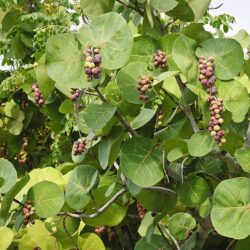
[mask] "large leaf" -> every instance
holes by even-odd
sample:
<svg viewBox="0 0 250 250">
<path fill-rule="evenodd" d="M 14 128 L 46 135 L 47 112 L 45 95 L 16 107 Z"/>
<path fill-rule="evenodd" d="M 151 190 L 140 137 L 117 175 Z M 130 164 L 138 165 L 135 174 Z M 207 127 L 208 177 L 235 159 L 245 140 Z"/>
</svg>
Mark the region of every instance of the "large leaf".
<svg viewBox="0 0 250 250">
<path fill-rule="evenodd" d="M 40 221 L 41 220 L 36 220 L 34 225 L 32 227 L 28 227 L 27 229 L 27 233 L 23 235 L 23 236 L 19 242 L 18 249 L 22 250 L 33 249 L 36 247 L 38 247 L 45 250 L 49 250 L 53 249 L 56 250 L 63 249 L 58 246 L 58 243 L 56 239 L 56 238 L 52 236 L 50 232 L 46 229 L 44 222 Z"/>
<path fill-rule="evenodd" d="M 243 65 L 244 61 L 244 56 L 242 48 L 240 44 L 236 40 L 227 38 L 212 38 L 205 41 L 201 43 L 199 48 L 195 51 L 197 56 L 213 57 L 215 61 L 215 74 L 219 79 L 224 80 L 230 80 L 239 73 Z"/>
<path fill-rule="evenodd" d="M 167 13 L 169 15 L 179 19 L 186 22 L 191 21 L 195 21 L 195 22 L 199 21 L 201 17 L 205 14 L 208 8 L 211 1 L 212 0 L 205 0 L 201 2 L 200 0 L 176 0 L 178 1 L 178 5 L 171 11 Z"/>
<path fill-rule="evenodd" d="M 248 111 L 249 107 L 249 97 L 247 89 L 240 83 L 234 80 L 226 82 L 218 82 L 218 86 L 219 96 L 224 99 L 223 100 L 224 105 L 225 109 L 226 109 L 232 113 L 232 118 L 234 122 L 239 123 L 243 121 Z"/>
<path fill-rule="evenodd" d="M 208 185 L 204 179 L 200 177 L 196 176 L 191 176 L 182 184 L 181 184 L 177 191 L 179 199 L 185 206 L 190 207 L 195 207 L 202 203 L 202 202 L 206 200 L 209 194 L 209 189 Z"/>
<path fill-rule="evenodd" d="M 77 241 L 77 245 L 80 250 L 105 250 L 105 247 L 102 241 L 96 234 L 92 233 L 85 233 L 79 236 Z"/>
<path fill-rule="evenodd" d="M 163 178 L 162 157 L 162 151 L 155 145 L 154 145 L 150 139 L 142 137 L 137 137 L 126 141 L 122 146 L 120 159 L 121 161 L 121 167 L 125 175 L 133 181 L 137 185 L 143 187 L 147 187 L 155 184 L 159 182 Z"/>
<path fill-rule="evenodd" d="M 82 45 L 86 48 L 89 46 L 97 46 L 101 48 L 100 52 L 102 59 L 101 67 L 111 70 L 121 68 L 128 60 L 131 52 L 133 40 L 132 34 L 128 25 L 125 20 L 119 14 L 112 12 L 105 14 L 101 15 L 93 19 L 90 26 L 83 26 L 80 30 L 78 34 L 78 38 Z"/>
<path fill-rule="evenodd" d="M 161 47 L 164 52 L 166 53 L 167 57 L 167 61 L 169 69 L 175 71 L 179 71 L 179 69 L 175 62 L 174 63 L 172 52 L 173 54 L 173 50 L 174 44 L 177 39 L 180 35 L 177 33 L 173 33 L 165 36 L 161 37 L 160 42 Z"/>
<path fill-rule="evenodd" d="M 79 78 L 83 78 L 83 62 L 81 62 L 81 57 L 82 53 L 78 48 L 78 43 L 75 38 L 74 34 L 59 34 L 52 37 L 47 41 L 46 52 L 46 65 L 49 77 L 51 78 L 59 84 L 65 84 L 65 82 L 76 82 Z"/>
<path fill-rule="evenodd" d="M 0 227 L 0 248 L 1 250 L 5 250 L 8 249 L 8 248 L 11 244 L 14 237 L 14 234 L 10 228 L 6 227 Z"/>
<path fill-rule="evenodd" d="M 215 148 L 216 144 L 212 137 L 211 138 L 210 134 L 204 133 L 196 133 L 192 135 L 188 142 L 188 150 L 191 156 L 200 157 L 201 157 L 207 154 L 213 150 Z"/>
<path fill-rule="evenodd" d="M 108 103 L 104 103 L 102 104 L 91 104 L 86 107 L 84 111 L 83 117 L 87 125 L 87 126 L 93 130 L 102 129 L 110 120 L 112 118 L 116 111 L 116 107 L 113 106 Z"/>
<path fill-rule="evenodd" d="M 141 238 L 137 243 L 135 247 L 135 250 L 147 250 L 145 249 L 152 250 L 160 250 L 158 249 L 164 250 L 168 250 L 172 249 L 166 242 L 166 241 L 162 236 L 158 235 L 152 235 L 152 237 L 151 242 L 147 242 L 147 241 L 146 237 Z"/>
<path fill-rule="evenodd" d="M 5 115 L 10 118 L 7 119 L 8 121 L 6 125 L 7 128 L 10 133 L 14 135 L 19 135 L 21 132 L 23 128 L 23 121 L 25 117 L 23 112 L 17 104 L 12 100 L 9 102 L 7 102 L 4 108 Z"/>
<path fill-rule="evenodd" d="M 156 112 L 156 110 L 151 109 L 143 108 L 138 116 L 132 121 L 131 122 L 131 126 L 133 129 L 137 129 L 143 126 L 149 122 L 154 116 Z"/>
<path fill-rule="evenodd" d="M 150 3 L 153 8 L 161 12 L 165 12 L 169 11 L 173 9 L 177 6 L 178 3 L 174 0 L 163 0 L 165 1 L 159 0 L 151 0 Z"/>
<path fill-rule="evenodd" d="M 243 239 L 250 235 L 250 226 L 249 228 L 250 220 L 250 199 L 249 178 L 240 177 L 238 178 L 230 179 L 222 181 L 216 188 L 214 192 L 213 199 L 213 207 L 211 213 L 211 217 L 212 223 L 215 229 L 220 235 L 231 238 L 238 239 Z"/>
<path fill-rule="evenodd" d="M 176 196 L 175 196 L 161 192 L 153 191 L 145 189 L 142 189 L 138 195 L 137 194 L 136 198 L 141 205 L 146 209 L 153 212 L 159 213 L 163 211 L 169 211 L 175 207 L 177 199 Z"/>
<path fill-rule="evenodd" d="M 138 104 L 144 103 L 142 102 L 144 101 L 139 100 L 139 91 L 136 89 L 137 83 L 141 78 L 143 76 L 149 76 L 153 74 L 147 70 L 147 66 L 145 63 L 141 62 L 134 62 L 129 64 L 120 70 L 117 76 L 117 83 L 119 88 L 121 92 L 122 97 L 127 101 L 131 103 Z"/>
<path fill-rule="evenodd" d="M 5 159 L 0 159 L 0 177 L 3 178 L 4 181 L 0 188 L 0 193 L 5 193 L 16 183 L 17 179 L 17 173 L 12 163 Z"/>
<path fill-rule="evenodd" d="M 16 196 L 21 190 L 28 182 L 30 178 L 29 175 L 27 175 L 21 179 L 5 194 L 4 198 L 1 203 L 0 216 L 0 224 L 3 225 L 6 221 L 8 217 L 8 213 L 14 198 L 16 197 Z"/>
<path fill-rule="evenodd" d="M 68 183 L 66 187 L 66 200 L 70 207 L 74 208 L 75 209 L 80 209 L 87 205 L 91 199 L 90 193 L 89 193 L 92 187 L 99 181 L 98 172 L 94 167 L 86 165 L 81 165 L 83 166 L 79 166 L 73 170 L 68 180 Z"/>
<path fill-rule="evenodd" d="M 36 213 L 39 217 L 46 218 L 54 216 L 59 212 L 63 205 L 65 200 L 64 197 L 64 193 L 62 189 L 56 184 L 52 182 L 47 181 L 43 181 L 36 184 L 30 188 L 27 195 L 28 199 L 35 203 L 34 204 L 34 205 L 36 209 Z"/>
<path fill-rule="evenodd" d="M 115 2 L 115 0 L 91 0 L 93 1 L 85 0 L 81 0 L 81 7 L 85 15 L 92 17 L 97 16 L 110 11 L 112 10 Z"/>
<path fill-rule="evenodd" d="M 169 231 L 173 237 L 174 235 L 174 237 L 179 240 L 183 240 L 187 239 L 190 234 L 191 231 L 192 233 L 192 229 L 194 229 L 196 225 L 196 221 L 195 220 L 190 214 L 184 213 L 180 212 L 182 213 L 177 213 L 172 216 L 169 221 L 168 225 Z"/>
<path fill-rule="evenodd" d="M 233 38 L 238 41 L 241 45 L 243 49 L 246 48 L 248 48 L 250 45 L 250 37 L 247 31 L 242 29 L 242 30 L 239 31 L 236 35 L 231 38 Z"/>
<path fill-rule="evenodd" d="M 245 172 L 249 173 L 250 169 L 250 148 L 246 149 L 247 148 L 241 148 L 236 150 L 235 155 L 242 168 Z"/>
<path fill-rule="evenodd" d="M 132 51 L 129 60 L 129 62 L 133 62 L 136 61 L 141 62 L 145 62 L 146 64 L 150 64 L 148 63 L 152 62 L 152 56 L 153 54 L 156 50 L 158 46 L 156 40 L 155 40 L 149 36 L 145 35 L 137 37 L 136 38 L 135 36 Z"/>
<path fill-rule="evenodd" d="M 198 72 L 198 63 L 195 54 L 195 50 L 197 46 L 197 45 L 196 41 L 187 37 L 183 35 L 180 35 L 176 40 L 174 44 L 173 50 L 172 52 L 174 61 L 178 66 L 188 81 L 188 83 L 195 84 L 197 84 Z"/>
</svg>

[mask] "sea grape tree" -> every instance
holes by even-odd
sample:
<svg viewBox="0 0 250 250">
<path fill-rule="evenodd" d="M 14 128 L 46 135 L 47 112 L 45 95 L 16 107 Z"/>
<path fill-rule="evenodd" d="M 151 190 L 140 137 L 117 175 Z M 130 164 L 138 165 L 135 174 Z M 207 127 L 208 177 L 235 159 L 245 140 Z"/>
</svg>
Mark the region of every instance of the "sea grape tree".
<svg viewBox="0 0 250 250">
<path fill-rule="evenodd" d="M 249 123 L 250 61 L 248 53 L 250 46 L 250 37 L 244 29 L 231 38 L 226 34 L 234 18 L 228 15 L 214 17 L 210 0 L 84 0 L 78 1 L 56 0 L 34 1 L 26 0 L 0 1 L 1 12 L 1 37 L 0 48 L 2 59 L 0 98 L 0 249 L 59 249 L 81 249 L 85 250 L 124 249 L 128 250 L 155 249 L 248 249 L 250 242 L 250 183 L 248 174 L 250 170 L 250 127 Z M 216 29 L 214 33 L 206 31 L 206 25 L 211 25 Z"/>
</svg>

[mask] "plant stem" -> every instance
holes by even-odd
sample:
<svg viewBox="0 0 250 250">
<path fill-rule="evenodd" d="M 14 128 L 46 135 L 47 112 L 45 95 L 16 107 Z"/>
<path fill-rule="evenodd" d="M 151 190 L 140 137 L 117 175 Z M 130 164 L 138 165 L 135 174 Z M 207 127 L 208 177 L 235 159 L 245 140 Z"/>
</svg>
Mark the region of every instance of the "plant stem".
<svg viewBox="0 0 250 250">
<path fill-rule="evenodd" d="M 172 196 L 176 196 L 176 192 L 170 189 L 162 187 L 156 186 L 150 186 L 152 187 L 148 187 L 144 189 L 151 191 L 160 192 L 172 195 Z"/>
<path fill-rule="evenodd" d="M 24 204 L 18 200 L 14 198 L 13 201 L 21 206 Z M 2 193 L 0 195 L 4 197 L 7 195 L 3 193 Z"/>
<path fill-rule="evenodd" d="M 175 77 L 180 90 L 182 96 L 183 102 L 184 111 L 190 122 L 192 127 L 193 131 L 196 133 L 200 131 L 196 122 L 189 106 L 186 102 L 184 98 L 185 85 L 184 84 L 181 79 L 179 75 L 175 76 Z"/>
<path fill-rule="evenodd" d="M 250 146 L 250 121 L 249 124 L 245 138 L 244 144 L 245 148 L 249 148 Z"/>
<path fill-rule="evenodd" d="M 135 11 L 142 16 L 144 16 L 144 13 L 138 6 L 134 7 L 130 5 L 125 4 L 125 3 L 120 0 L 117 0 L 117 2 L 118 2 L 122 5 L 130 9 Z"/>
<path fill-rule="evenodd" d="M 115 114 L 116 117 L 120 122 L 127 130 L 127 131 L 131 133 L 132 136 L 136 137 L 138 136 L 137 132 L 133 130 L 129 123 L 116 111 Z M 100 91 L 98 87 L 95 87 L 95 89 L 98 95 L 102 102 L 107 102 L 106 98 L 103 95 Z"/>
</svg>

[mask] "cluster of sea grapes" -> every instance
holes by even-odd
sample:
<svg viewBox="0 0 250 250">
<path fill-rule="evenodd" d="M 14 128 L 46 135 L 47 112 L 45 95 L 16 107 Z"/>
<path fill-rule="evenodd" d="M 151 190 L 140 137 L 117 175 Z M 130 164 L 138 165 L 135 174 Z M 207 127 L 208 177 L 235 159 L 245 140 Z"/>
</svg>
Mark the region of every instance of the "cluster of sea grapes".
<svg viewBox="0 0 250 250">
<path fill-rule="evenodd" d="M 95 228 L 95 233 L 96 233 L 100 236 L 104 234 L 106 231 L 106 227 L 104 226 L 99 226 Z"/>
<path fill-rule="evenodd" d="M 3 145 L 0 145 L 0 158 L 7 158 L 8 154 L 8 150 L 6 145 L 5 144 L 1 144 Z"/>
<path fill-rule="evenodd" d="M 224 121 L 223 118 L 223 113 L 224 109 L 223 106 L 223 102 L 222 98 L 217 98 L 214 96 L 210 96 L 208 100 L 210 103 L 210 120 L 208 129 L 211 135 L 214 139 L 220 146 L 225 143 L 226 143 L 226 139 L 224 138 L 225 134 L 225 131 L 221 129 L 221 127 Z"/>
<path fill-rule="evenodd" d="M 70 98 L 73 103 L 74 101 L 74 111 L 76 112 L 80 109 L 82 108 L 82 103 L 76 103 L 77 100 L 80 96 L 81 98 L 81 90 L 76 88 L 72 88 L 71 93 L 71 94 Z"/>
<path fill-rule="evenodd" d="M 161 50 L 157 50 L 153 55 L 153 62 L 155 66 L 161 69 L 165 68 L 167 65 L 167 58 L 165 53 Z"/>
<path fill-rule="evenodd" d="M 100 66 L 102 59 L 101 57 L 99 48 L 91 47 L 90 47 L 84 52 L 85 62 L 85 73 L 88 81 L 91 81 L 94 77 L 94 79 L 98 79 L 100 78 L 101 70 Z"/>
<path fill-rule="evenodd" d="M 27 162 L 28 158 L 28 154 L 26 150 L 25 149 L 28 145 L 28 138 L 29 137 L 25 136 L 23 138 L 21 149 L 18 155 L 15 159 L 18 160 L 19 164 L 25 164 Z"/>
<path fill-rule="evenodd" d="M 137 202 L 136 205 L 139 217 L 141 218 L 139 219 L 143 219 L 145 215 L 146 211 L 146 209 L 141 206 L 142 205 Z"/>
<path fill-rule="evenodd" d="M 158 112 L 158 114 L 156 124 L 156 128 L 160 128 L 163 124 L 164 118 L 164 114 L 162 109 L 161 108 Z"/>
<path fill-rule="evenodd" d="M 35 102 L 40 106 L 43 106 L 45 103 L 45 101 L 39 88 L 39 85 L 37 83 L 33 83 L 31 89 L 32 87 L 32 91 L 33 93 Z"/>
<path fill-rule="evenodd" d="M 35 222 L 33 218 L 33 217 L 35 213 L 35 207 L 32 206 L 32 202 L 31 201 L 27 201 L 26 204 L 25 202 L 22 208 L 22 213 L 24 220 L 24 225 L 31 224 L 35 224 Z"/>
<path fill-rule="evenodd" d="M 214 75 L 214 60 L 211 56 L 207 59 L 204 58 L 206 57 L 200 57 L 199 60 L 200 75 L 199 78 L 201 83 L 206 89 L 207 93 L 208 93 L 211 95 L 215 95 L 217 92 L 217 90 L 215 86 L 214 85 L 216 81 L 216 77 Z"/>
<path fill-rule="evenodd" d="M 85 137 L 81 137 L 83 138 L 80 138 L 76 141 L 74 142 L 72 150 L 73 151 L 73 155 L 81 155 L 85 150 L 87 142 L 87 139 Z"/>
<path fill-rule="evenodd" d="M 223 99 L 221 98 L 217 98 L 215 95 L 217 94 L 217 90 L 215 85 L 216 79 L 214 75 L 214 58 L 210 57 L 207 59 L 203 56 L 199 58 L 200 77 L 199 75 L 199 78 L 201 83 L 205 88 L 206 86 L 206 90 L 210 95 L 208 101 L 210 104 L 210 120 L 208 129 L 211 135 L 214 139 L 219 145 L 220 146 L 226 142 L 225 135 L 225 131 L 221 129 L 223 122 L 224 122 L 223 117 L 223 113 L 224 109 L 223 104 Z"/>
<path fill-rule="evenodd" d="M 146 94 L 147 90 L 151 88 L 152 88 L 152 83 L 154 79 L 154 77 L 146 76 L 142 76 L 142 78 L 138 81 L 137 86 L 137 90 L 140 92 L 139 99 L 142 100 L 146 101 L 149 100 L 149 96 L 147 95 Z"/>
</svg>

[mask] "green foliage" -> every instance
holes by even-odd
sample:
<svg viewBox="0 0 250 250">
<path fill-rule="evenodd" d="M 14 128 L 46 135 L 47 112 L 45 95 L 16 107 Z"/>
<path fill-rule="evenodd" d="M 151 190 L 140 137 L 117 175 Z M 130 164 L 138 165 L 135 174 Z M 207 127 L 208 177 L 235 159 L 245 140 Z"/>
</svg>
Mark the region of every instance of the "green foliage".
<svg viewBox="0 0 250 250">
<path fill-rule="evenodd" d="M 250 203 L 249 199 L 250 141 L 249 117 L 250 69 L 249 49 L 250 35 L 243 29 L 232 37 L 225 36 L 235 19 L 229 15 L 211 16 L 209 7 L 211 0 L 100 0 L 85 0 L 77 1 L 59 0 L 31 1 L 0 0 L 0 49 L 2 69 L 0 75 L 0 249 L 56 249 L 60 250 L 75 249 L 101 250 L 106 249 L 189 249 L 227 249 L 231 237 L 234 249 L 247 249 L 249 245 Z M 214 33 L 206 31 L 206 23 L 216 29 Z M 209 89 L 209 83 L 216 91 Z"/>
</svg>

